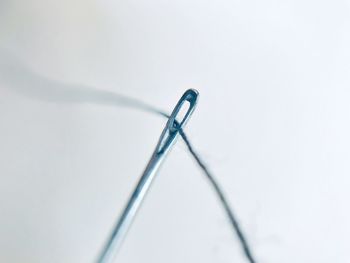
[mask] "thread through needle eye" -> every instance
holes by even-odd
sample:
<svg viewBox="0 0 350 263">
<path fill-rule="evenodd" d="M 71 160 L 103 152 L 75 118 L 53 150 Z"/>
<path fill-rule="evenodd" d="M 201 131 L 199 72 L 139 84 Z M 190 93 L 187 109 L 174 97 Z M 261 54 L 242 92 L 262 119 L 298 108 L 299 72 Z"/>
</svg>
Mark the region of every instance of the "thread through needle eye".
<svg viewBox="0 0 350 263">
<path fill-rule="evenodd" d="M 194 110 L 198 99 L 199 94 L 196 90 L 190 89 L 185 92 L 176 105 L 170 116 L 160 137 L 158 143 L 154 152 L 129 200 L 120 217 L 101 254 L 97 262 L 100 263 L 109 263 L 113 262 L 114 257 L 127 233 L 128 230 L 154 178 L 160 166 L 164 161 L 171 148 L 175 143 L 178 136 L 188 121 Z M 185 103 L 189 104 L 188 108 L 184 116 L 181 120 L 178 120 L 179 113 L 183 108 Z"/>
</svg>

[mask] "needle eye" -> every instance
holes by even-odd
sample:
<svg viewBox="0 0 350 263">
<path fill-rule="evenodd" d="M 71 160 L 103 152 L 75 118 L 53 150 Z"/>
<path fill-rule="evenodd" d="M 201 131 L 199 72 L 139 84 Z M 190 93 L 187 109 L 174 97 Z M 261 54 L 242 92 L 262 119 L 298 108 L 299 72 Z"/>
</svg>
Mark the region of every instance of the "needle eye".
<svg viewBox="0 0 350 263">
<path fill-rule="evenodd" d="M 157 149 L 157 154 L 161 154 L 170 146 L 177 134 L 187 122 L 195 108 L 197 101 L 198 95 L 198 91 L 191 89 L 186 91 L 178 102 L 170 116 L 166 126 L 160 138 Z"/>
<path fill-rule="evenodd" d="M 187 90 L 179 101 L 171 115 L 169 119 L 168 128 L 170 132 L 175 132 L 181 129 L 184 124 L 186 123 L 193 111 L 197 101 L 198 96 L 198 92 L 197 91 L 193 89 L 188 89 L 190 90 Z"/>
</svg>

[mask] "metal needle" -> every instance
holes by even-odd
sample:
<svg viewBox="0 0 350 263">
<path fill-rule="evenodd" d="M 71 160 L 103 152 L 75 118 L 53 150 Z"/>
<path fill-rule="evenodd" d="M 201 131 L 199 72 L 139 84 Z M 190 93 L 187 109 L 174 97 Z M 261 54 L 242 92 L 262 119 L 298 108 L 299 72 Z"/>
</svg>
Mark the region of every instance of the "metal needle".
<svg viewBox="0 0 350 263">
<path fill-rule="evenodd" d="M 197 90 L 189 89 L 183 95 L 178 102 L 171 114 L 161 135 L 155 150 L 147 166 L 128 202 L 117 223 L 97 262 L 100 263 L 111 263 L 125 236 L 145 196 L 161 164 L 165 159 L 168 153 L 174 144 L 180 132 L 186 124 L 188 120 L 193 112 L 197 102 L 198 94 Z M 177 120 L 177 118 L 181 109 L 186 102 L 188 102 L 189 106 L 182 120 Z"/>
</svg>

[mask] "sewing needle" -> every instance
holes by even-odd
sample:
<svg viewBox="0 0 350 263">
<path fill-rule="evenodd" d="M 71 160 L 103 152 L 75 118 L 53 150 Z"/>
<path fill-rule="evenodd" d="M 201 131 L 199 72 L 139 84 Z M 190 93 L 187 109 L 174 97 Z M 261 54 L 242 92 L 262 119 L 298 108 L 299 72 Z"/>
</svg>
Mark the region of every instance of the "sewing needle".
<svg viewBox="0 0 350 263">
<path fill-rule="evenodd" d="M 160 137 L 157 145 L 153 154 L 129 200 L 120 217 L 97 262 L 100 263 L 111 263 L 123 240 L 145 196 L 160 166 L 165 159 L 170 150 L 174 144 L 180 132 L 186 124 L 194 110 L 198 99 L 198 91 L 189 88 L 180 99 L 172 112 Z M 189 104 L 188 108 L 182 120 L 177 120 L 180 111 L 186 102 Z"/>
</svg>

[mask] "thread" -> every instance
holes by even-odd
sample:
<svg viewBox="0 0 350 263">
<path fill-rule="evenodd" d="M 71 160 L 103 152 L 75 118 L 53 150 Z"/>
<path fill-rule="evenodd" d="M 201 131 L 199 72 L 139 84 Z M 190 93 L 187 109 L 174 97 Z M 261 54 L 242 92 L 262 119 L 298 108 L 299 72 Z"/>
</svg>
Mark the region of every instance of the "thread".
<svg viewBox="0 0 350 263">
<path fill-rule="evenodd" d="M 34 99 L 42 100 L 59 103 L 90 103 L 113 106 L 124 106 L 159 115 L 166 118 L 170 118 L 167 113 L 139 100 L 135 99 L 112 92 L 97 89 L 80 85 L 73 85 L 50 79 L 34 71 L 22 64 L 22 62 L 8 52 L 4 52 L 0 49 L 0 79 L 6 83 L 5 87 L 11 87 L 11 90 Z M 256 263 L 254 256 L 235 214 L 229 204 L 228 200 L 222 190 L 212 173 L 211 173 L 201 157 L 194 149 L 185 133 L 181 130 L 180 134 L 188 148 L 190 153 L 207 178 L 222 204 L 234 231 L 243 250 L 246 260 L 250 263 Z"/>
<path fill-rule="evenodd" d="M 229 204 L 228 200 L 222 190 L 218 183 L 211 172 L 210 172 L 208 168 L 199 155 L 194 149 L 192 145 L 185 134 L 181 129 L 180 134 L 184 141 L 187 146 L 189 151 L 209 181 L 214 190 L 218 196 L 219 199 L 222 204 L 232 226 L 234 231 L 238 238 L 246 258 L 249 263 L 257 263 L 252 253 L 252 250 L 249 245 L 240 225 L 237 220 L 232 208 Z"/>
</svg>

